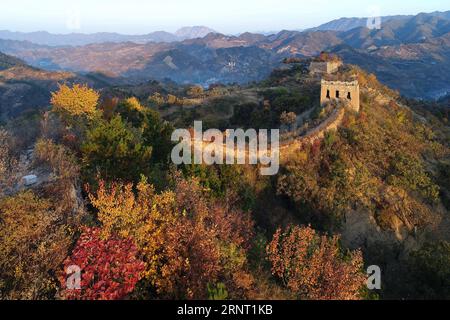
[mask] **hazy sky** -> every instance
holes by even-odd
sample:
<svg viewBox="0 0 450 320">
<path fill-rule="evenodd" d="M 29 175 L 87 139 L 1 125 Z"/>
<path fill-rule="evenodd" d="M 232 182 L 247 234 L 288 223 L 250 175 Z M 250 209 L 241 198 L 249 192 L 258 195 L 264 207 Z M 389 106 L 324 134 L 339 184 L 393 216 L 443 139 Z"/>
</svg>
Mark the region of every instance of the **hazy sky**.
<svg viewBox="0 0 450 320">
<path fill-rule="evenodd" d="M 420 12 L 443 11 L 450 10 L 450 0 L 377 0 L 373 1 L 351 0 L 308 0 L 152 0 L 0 0 L 0 28 L 15 31 L 33 31 L 44 30 L 56 33 L 80 32 L 89 33 L 102 31 L 132 34 L 142 34 L 158 30 L 174 31 L 182 26 L 205 25 L 224 33 L 237 33 L 247 31 L 277 31 L 283 29 L 302 29 L 316 26 L 327 21 L 342 17 L 364 17 L 373 15 L 378 11 L 380 15 L 407 14 L 415 14 Z"/>
</svg>

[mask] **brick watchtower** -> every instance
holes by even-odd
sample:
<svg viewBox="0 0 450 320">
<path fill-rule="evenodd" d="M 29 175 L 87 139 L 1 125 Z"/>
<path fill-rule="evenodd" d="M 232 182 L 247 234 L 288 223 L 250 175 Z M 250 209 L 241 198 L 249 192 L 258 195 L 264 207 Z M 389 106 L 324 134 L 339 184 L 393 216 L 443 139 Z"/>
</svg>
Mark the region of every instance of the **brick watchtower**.
<svg viewBox="0 0 450 320">
<path fill-rule="evenodd" d="M 321 96 L 320 100 L 321 104 L 324 104 L 331 100 L 335 100 L 344 102 L 348 104 L 353 111 L 359 112 L 360 108 L 360 93 L 359 84 L 357 80 L 349 81 L 332 81 L 321 79 Z"/>
</svg>

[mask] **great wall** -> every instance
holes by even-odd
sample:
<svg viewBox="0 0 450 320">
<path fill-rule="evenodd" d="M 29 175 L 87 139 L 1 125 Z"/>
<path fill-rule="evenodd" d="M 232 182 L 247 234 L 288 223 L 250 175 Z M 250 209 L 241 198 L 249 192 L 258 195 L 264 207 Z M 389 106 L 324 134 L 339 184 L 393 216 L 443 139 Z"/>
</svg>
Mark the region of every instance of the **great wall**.
<svg viewBox="0 0 450 320">
<path fill-rule="evenodd" d="M 310 75 L 316 77 L 320 77 L 321 88 L 320 95 L 320 104 L 323 106 L 332 105 L 333 109 L 327 117 L 321 123 L 302 134 L 291 138 L 287 141 L 280 141 L 279 150 L 288 151 L 300 150 L 303 146 L 312 144 L 316 141 L 324 138 L 327 132 L 337 130 L 344 120 L 346 110 L 354 112 L 359 112 L 360 108 L 360 87 L 356 78 L 343 79 L 334 75 L 344 63 L 334 57 L 330 60 L 320 61 L 320 58 L 313 60 L 309 67 Z M 225 154 L 228 149 L 224 142 L 223 146 Z M 245 150 L 246 156 L 248 156 L 248 150 Z M 309 109 L 308 113 L 312 112 Z"/>
<path fill-rule="evenodd" d="M 328 117 L 317 126 L 311 129 L 301 136 L 288 143 L 283 145 L 280 149 L 287 148 L 291 148 L 297 145 L 300 147 L 305 144 L 311 144 L 325 136 L 326 132 L 336 130 L 342 123 L 346 109 L 356 112 L 360 111 L 360 89 L 358 81 L 354 78 L 350 79 L 339 79 L 331 75 L 343 64 L 335 61 L 328 62 L 326 61 L 322 62 L 312 61 L 310 67 L 310 73 L 321 75 L 321 81 L 320 104 L 323 106 L 331 104 L 335 106 L 333 110 Z M 336 64 L 339 67 L 335 68 Z M 332 72 L 327 71 L 332 69 Z"/>
</svg>

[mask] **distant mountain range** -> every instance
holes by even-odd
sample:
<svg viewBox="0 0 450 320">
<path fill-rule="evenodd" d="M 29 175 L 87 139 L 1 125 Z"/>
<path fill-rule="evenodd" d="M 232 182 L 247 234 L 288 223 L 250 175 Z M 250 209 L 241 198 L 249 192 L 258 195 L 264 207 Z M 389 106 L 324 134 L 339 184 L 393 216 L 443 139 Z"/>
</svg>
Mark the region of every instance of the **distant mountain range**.
<svg viewBox="0 0 450 320">
<path fill-rule="evenodd" d="M 359 18 L 353 17 L 355 18 L 342 18 L 330 21 L 317 27 L 308 29 L 307 31 L 348 31 L 356 28 L 363 27 L 367 27 L 368 17 L 363 18 Z M 397 16 L 386 16 L 380 17 L 380 21 L 382 24 L 394 19 L 396 20 L 403 19 L 407 19 L 413 16 L 399 15 Z"/>
<path fill-rule="evenodd" d="M 331 21 L 314 28 L 308 29 L 308 31 L 349 31 L 349 30 L 361 27 L 367 27 L 367 17 L 361 18 L 355 18 L 342 18 Z M 393 16 L 384 16 L 380 17 L 381 24 L 387 23 L 392 20 L 396 20 L 397 21 L 402 20 L 406 21 L 414 17 L 413 15 L 397 15 Z M 442 12 L 437 11 L 430 13 L 422 13 L 418 16 L 424 15 L 428 16 L 441 18 L 446 19 L 450 19 L 450 11 Z"/>
<path fill-rule="evenodd" d="M 223 35 L 205 27 L 183 28 L 173 35 L 178 40 L 147 42 L 144 37 L 137 41 L 113 41 L 83 45 L 73 47 L 44 45 L 39 43 L 39 38 L 29 38 L 33 41 L 0 40 L 0 51 L 19 58 L 32 66 L 51 71 L 67 71 L 85 74 L 93 73 L 107 75 L 108 82 L 115 78 L 132 83 L 154 79 L 158 80 L 169 79 L 181 83 L 196 83 L 204 85 L 217 82 L 231 82 L 244 83 L 263 79 L 287 57 L 310 57 L 318 54 L 322 51 L 331 51 L 340 54 L 346 62 L 356 64 L 376 74 L 381 81 L 409 97 L 424 98 L 438 98 L 450 92 L 450 11 L 444 12 L 423 13 L 413 16 L 394 16 L 382 18 L 381 29 L 369 29 L 365 24 L 366 19 L 358 18 L 343 18 L 303 32 L 285 30 L 275 34 L 267 35 L 246 32 L 238 36 Z"/>
<path fill-rule="evenodd" d="M 111 42 L 115 43 L 126 42 L 144 43 L 153 42 L 169 42 L 182 41 L 188 39 L 203 37 L 210 33 L 215 31 L 209 28 L 201 26 L 196 26 L 192 27 L 184 27 L 173 33 L 162 31 L 158 31 L 143 35 L 126 35 L 115 33 L 104 33 L 84 34 L 80 33 L 62 34 L 52 34 L 44 31 L 27 33 L 21 32 L 13 32 L 5 30 L 0 30 L 0 39 L 23 41 L 28 41 L 37 44 L 51 46 L 80 46 L 98 43 L 106 43 Z"/>
</svg>

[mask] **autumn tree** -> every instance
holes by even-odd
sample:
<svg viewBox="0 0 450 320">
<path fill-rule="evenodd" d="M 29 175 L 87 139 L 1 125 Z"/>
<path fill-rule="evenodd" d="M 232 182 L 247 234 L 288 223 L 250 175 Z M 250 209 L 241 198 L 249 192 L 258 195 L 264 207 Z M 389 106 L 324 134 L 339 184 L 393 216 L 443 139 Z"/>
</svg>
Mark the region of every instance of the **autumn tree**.
<svg viewBox="0 0 450 320">
<path fill-rule="evenodd" d="M 137 282 L 141 279 L 144 268 L 144 264 L 138 257 L 138 250 L 131 239 L 124 239 L 112 235 L 105 239 L 101 237 L 101 230 L 98 228 L 84 228 L 83 232 L 80 237 L 71 255 L 64 262 L 64 272 L 61 273 L 60 280 L 62 289 L 61 296 L 67 299 L 88 300 L 116 300 L 124 298 L 133 291 Z M 69 268 L 73 266 L 79 267 L 81 272 L 80 288 L 67 287 L 67 278 L 74 269 Z"/>
<path fill-rule="evenodd" d="M 56 272 L 67 254 L 68 249 L 71 243 L 71 233 L 67 226 L 61 223 L 61 216 L 53 209 L 53 205 L 49 200 L 40 198 L 31 192 L 27 191 L 8 198 L 0 199 L 0 297 L 10 299 L 45 299 L 52 298 L 57 286 L 56 280 L 50 275 Z"/>
<path fill-rule="evenodd" d="M 285 286 L 291 290 L 299 299 L 328 300 L 352 300 L 361 298 L 361 290 L 365 283 L 365 277 L 362 272 L 363 262 L 361 251 L 355 251 L 344 254 L 340 248 L 338 236 L 328 237 L 324 235 L 320 235 L 310 227 L 293 226 L 284 231 L 278 229 L 267 249 L 268 258 L 272 266 L 272 273 L 283 281 Z"/>
<path fill-rule="evenodd" d="M 99 97 L 99 93 L 85 85 L 74 84 L 71 88 L 65 84 L 59 86 L 58 91 L 52 93 L 51 103 L 55 112 L 59 113 L 69 121 L 71 121 L 76 118 L 84 117 L 90 119 L 96 114 Z"/>
<path fill-rule="evenodd" d="M 90 198 L 94 207 L 98 209 L 98 217 L 103 226 L 105 236 L 116 233 L 123 237 L 132 237 L 143 253 L 146 265 L 145 277 L 161 298 L 207 298 L 208 293 L 207 288 L 208 283 L 216 283 L 221 279 L 231 294 L 243 297 L 249 289 L 252 279 L 246 270 L 246 256 L 252 233 L 252 222 L 248 214 L 235 209 L 229 204 L 210 201 L 202 191 L 198 183 L 184 180 L 177 175 L 173 191 L 167 191 L 158 194 L 144 179 L 137 185 L 135 194 L 133 185 L 114 184 L 109 187 L 101 182 L 96 195 L 90 193 Z"/>
</svg>

